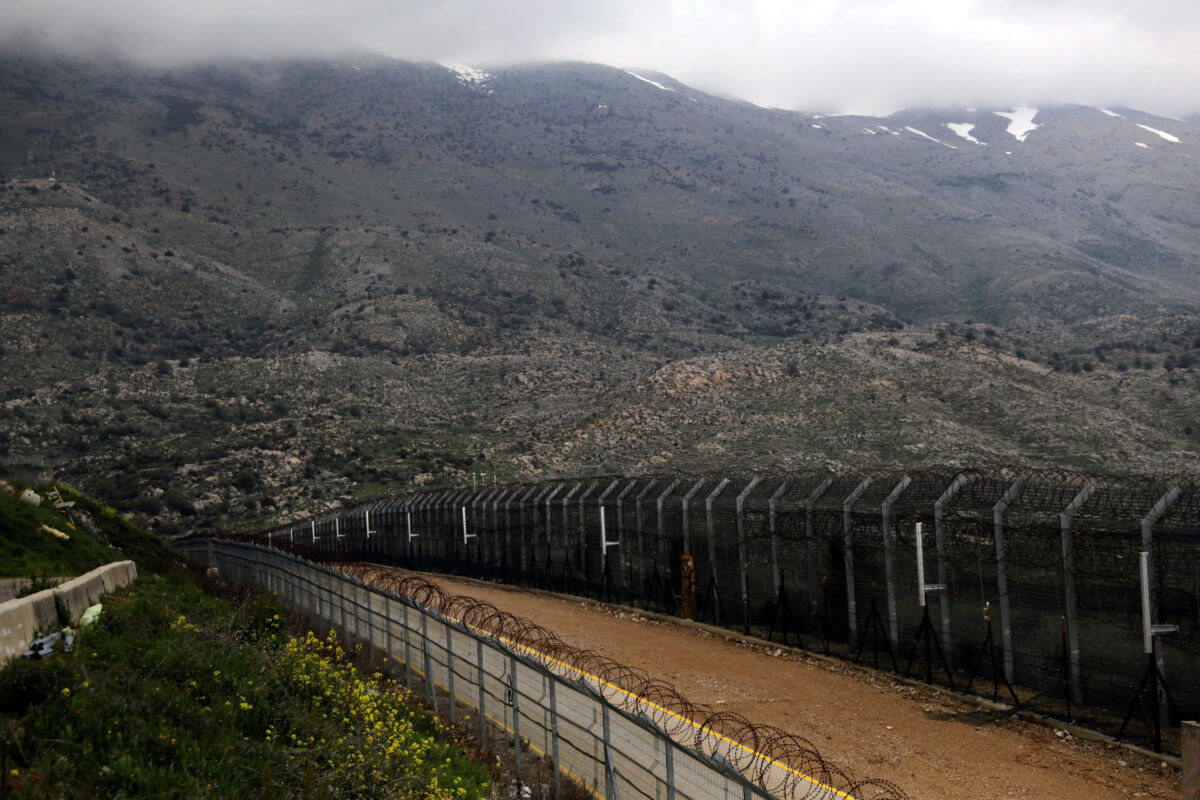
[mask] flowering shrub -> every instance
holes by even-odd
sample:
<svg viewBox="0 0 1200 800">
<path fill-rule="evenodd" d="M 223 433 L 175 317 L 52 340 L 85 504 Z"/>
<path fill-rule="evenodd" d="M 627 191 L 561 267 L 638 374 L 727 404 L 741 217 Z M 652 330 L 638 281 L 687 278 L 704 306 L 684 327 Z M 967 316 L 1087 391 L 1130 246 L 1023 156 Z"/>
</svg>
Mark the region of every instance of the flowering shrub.
<svg viewBox="0 0 1200 800">
<path fill-rule="evenodd" d="M 361 677 L 335 638 L 320 639 L 310 632 L 293 638 L 277 601 L 263 596 L 238 597 L 231 603 L 204 594 L 183 575 L 140 582 L 107 598 L 100 623 L 81 631 L 73 653 L 44 662 L 16 661 L 0 671 L 0 735 L 6 738 L 8 772 L 2 777 L 10 798 L 260 797 L 467 800 L 491 796 L 485 768 L 466 759 L 454 746 L 452 735 L 381 676 Z"/>
</svg>

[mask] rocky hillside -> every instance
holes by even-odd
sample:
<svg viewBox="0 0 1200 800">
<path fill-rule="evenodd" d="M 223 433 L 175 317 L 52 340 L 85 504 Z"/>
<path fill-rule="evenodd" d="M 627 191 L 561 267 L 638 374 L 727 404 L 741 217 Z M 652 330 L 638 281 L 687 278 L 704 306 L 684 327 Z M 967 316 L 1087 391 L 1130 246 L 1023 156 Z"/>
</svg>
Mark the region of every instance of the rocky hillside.
<svg viewBox="0 0 1200 800">
<path fill-rule="evenodd" d="M 1175 469 L 1193 464 L 1200 329 L 1199 127 L 1126 110 L 1077 107 L 907 111 L 882 119 L 789 113 L 713 97 L 659 75 L 588 64 L 541 65 L 485 72 L 367 58 L 328 62 L 234 63 L 163 72 L 116 63 L 73 63 L 10 57 L 0 60 L 0 362 L 0 459 L 51 468 L 170 528 L 282 516 L 352 496 L 484 471 L 509 475 L 647 466 L 869 465 L 999 458 L 1120 469 Z"/>
</svg>

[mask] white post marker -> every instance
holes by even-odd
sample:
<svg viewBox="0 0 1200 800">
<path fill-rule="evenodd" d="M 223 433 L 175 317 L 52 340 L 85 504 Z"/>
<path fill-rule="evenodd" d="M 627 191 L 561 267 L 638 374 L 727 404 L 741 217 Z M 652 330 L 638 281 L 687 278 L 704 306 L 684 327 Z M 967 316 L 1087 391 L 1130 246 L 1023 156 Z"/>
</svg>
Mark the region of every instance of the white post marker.
<svg viewBox="0 0 1200 800">
<path fill-rule="evenodd" d="M 410 543 L 415 537 L 416 539 L 420 534 L 414 534 L 412 528 L 411 511 L 406 511 L 407 536 Z"/>
<path fill-rule="evenodd" d="M 315 543 L 316 541 L 316 534 L 315 519 L 310 521 L 311 529 L 311 534 L 312 542 Z"/>
<path fill-rule="evenodd" d="M 927 605 L 927 593 L 945 590 L 945 584 L 926 584 L 923 551 L 923 544 L 922 523 L 917 522 L 914 531 L 916 550 L 916 558 L 917 578 L 919 594 L 919 606 L 923 608 Z"/>
<path fill-rule="evenodd" d="M 340 533 L 340 516 L 335 517 L 335 538 L 339 540 L 344 537 Z"/>
<path fill-rule="evenodd" d="M 470 538 L 475 538 L 477 534 L 468 534 L 467 523 L 467 508 L 465 504 L 462 508 L 462 526 L 464 546 L 466 546 Z"/>
<path fill-rule="evenodd" d="M 605 509 L 602 505 L 599 510 L 600 514 L 600 527 L 601 535 L 602 553 L 605 557 L 610 546 L 617 546 L 620 544 L 620 537 L 611 541 L 607 539 L 605 515 Z"/>
<path fill-rule="evenodd" d="M 366 509 L 365 514 L 365 519 L 366 537 L 369 539 L 372 533 L 377 533 L 377 531 L 371 530 L 370 523 L 370 511 Z"/>
<path fill-rule="evenodd" d="M 1172 633 L 1178 630 L 1178 625 L 1164 625 L 1154 624 L 1151 617 L 1150 586 L 1149 576 L 1150 558 L 1150 553 L 1143 550 L 1140 554 L 1140 570 L 1141 596 L 1143 620 L 1143 633 L 1144 653 L 1149 654 L 1154 653 L 1154 637 L 1163 634 Z"/>
</svg>

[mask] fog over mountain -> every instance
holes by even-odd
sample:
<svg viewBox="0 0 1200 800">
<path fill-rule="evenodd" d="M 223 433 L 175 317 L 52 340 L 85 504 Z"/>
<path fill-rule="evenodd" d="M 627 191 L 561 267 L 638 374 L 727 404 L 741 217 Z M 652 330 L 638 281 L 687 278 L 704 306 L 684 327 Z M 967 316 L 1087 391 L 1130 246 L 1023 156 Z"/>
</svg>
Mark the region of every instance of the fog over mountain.
<svg viewBox="0 0 1200 800">
<path fill-rule="evenodd" d="M 297 0 L 216 0 L 204 3 L 161 3 L 154 0 L 113 0 L 99 4 L 72 0 L 6 1 L 0 4 L 0 39 L 73 57 L 102 52 L 162 66 L 227 58 L 323 57 L 368 52 L 417 61 L 428 60 L 494 68 L 538 61 L 583 60 L 663 71 L 701 89 L 780 108 L 880 114 L 907 107 L 1072 103 L 1133 107 L 1174 117 L 1200 112 L 1200 6 L 1190 0 L 1104 1 L 1031 0 L 828 0 L 800 3 L 777 0 L 647 3 L 618 0 L 591 3 L 521 0 L 502 4 L 478 0 L 451 0 L 441 3 L 383 0 Z"/>
<path fill-rule="evenodd" d="M 168 530 L 279 519 L 345 500 L 487 472 L 515 478 L 557 473 L 673 469 L 910 468 L 995 461 L 1122 471 L 1185 469 L 1200 451 L 1200 128 L 1130 107 L 1062 104 L 913 108 L 884 117 L 820 115 L 768 109 L 706 92 L 663 72 L 570 62 L 482 70 L 373 57 L 221 61 L 170 67 L 27 54 L 0 57 L 0 375 L 0 461 L 51 468 Z"/>
</svg>

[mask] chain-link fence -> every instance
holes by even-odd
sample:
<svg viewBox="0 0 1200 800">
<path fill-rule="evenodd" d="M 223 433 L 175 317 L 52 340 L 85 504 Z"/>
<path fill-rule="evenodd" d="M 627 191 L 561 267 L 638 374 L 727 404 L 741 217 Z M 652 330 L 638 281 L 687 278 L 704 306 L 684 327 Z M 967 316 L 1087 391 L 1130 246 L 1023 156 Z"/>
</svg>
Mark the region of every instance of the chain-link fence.
<svg viewBox="0 0 1200 800">
<path fill-rule="evenodd" d="M 1000 468 L 869 474 L 806 474 L 747 478 L 673 475 L 552 481 L 534 484 L 432 490 L 377 501 L 262 533 L 262 537 L 415 568 L 462 573 L 630 603 L 785 641 L 976 692 L 1160 747 L 1158 728 L 1200 714 L 1200 487 L 1192 476 L 1115 477 L 1064 471 Z M 1166 749 L 1179 746 L 1169 730 Z"/>
<path fill-rule="evenodd" d="M 737 716 L 685 703 L 669 685 L 590 652 L 569 646 L 551 632 L 470 598 L 451 596 L 429 582 L 364 564 L 319 565 L 271 547 L 211 539 L 186 539 L 177 545 L 195 564 L 215 566 L 223 576 L 276 593 L 285 605 L 387 655 L 405 684 L 453 722 L 477 724 L 479 740 L 510 765 L 516 797 L 564 798 L 564 782 L 607 800 L 644 797 L 666 800 L 738 798 L 902 800 L 904 793 L 885 781 L 855 781 L 825 762 L 810 744 L 767 727 L 750 725 Z M 347 537 L 374 530 L 364 516 L 362 526 L 347 521 Z M 376 556 L 388 555 L 382 545 Z"/>
</svg>

